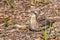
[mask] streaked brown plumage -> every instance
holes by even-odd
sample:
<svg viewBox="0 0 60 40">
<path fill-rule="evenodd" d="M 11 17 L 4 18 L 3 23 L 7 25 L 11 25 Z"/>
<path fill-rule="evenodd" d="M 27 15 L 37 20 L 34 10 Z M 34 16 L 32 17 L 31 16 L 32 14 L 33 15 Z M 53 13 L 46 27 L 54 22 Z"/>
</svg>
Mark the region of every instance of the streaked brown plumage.
<svg viewBox="0 0 60 40">
<path fill-rule="evenodd" d="M 49 20 L 45 18 L 39 19 L 35 19 L 37 18 L 35 14 L 33 13 L 31 13 L 31 17 L 30 24 L 30 28 L 28 29 L 39 31 L 41 26 L 43 28 L 48 28 L 50 24 L 50 22 L 54 23 L 56 21 L 52 20 Z M 48 27 L 44 27 L 47 25 L 48 25 Z"/>
</svg>

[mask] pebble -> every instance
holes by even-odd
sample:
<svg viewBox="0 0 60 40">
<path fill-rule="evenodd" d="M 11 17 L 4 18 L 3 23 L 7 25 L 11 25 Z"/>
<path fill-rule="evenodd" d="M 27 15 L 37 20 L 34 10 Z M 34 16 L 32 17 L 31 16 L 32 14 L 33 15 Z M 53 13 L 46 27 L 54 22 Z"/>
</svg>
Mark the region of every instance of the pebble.
<svg viewBox="0 0 60 40">
<path fill-rule="evenodd" d="M 23 25 L 15 24 L 16 29 L 17 28 L 26 29 L 27 25 L 21 24 Z"/>
<path fill-rule="evenodd" d="M 5 40 L 2 38 L 0 38 L 0 40 Z"/>
<path fill-rule="evenodd" d="M 16 39 L 16 40 L 34 40 L 34 37 L 36 39 L 36 37 L 38 37 L 38 36 L 40 37 L 39 35 L 41 34 L 38 35 L 36 35 L 34 31 L 32 31 L 30 32 L 30 30 L 29 30 L 29 33 L 28 33 L 29 35 L 27 35 L 27 32 L 25 32 L 25 30 L 23 30 L 23 32 L 19 32 L 22 31 L 22 30 L 19 29 L 19 28 L 25 29 L 27 26 L 25 24 L 20 25 L 20 24 L 16 24 L 14 25 L 17 28 L 16 31 L 15 31 L 15 29 L 11 29 L 11 30 L 10 29 L 6 30 L 3 28 L 4 30 L 0 29 L 0 31 L 2 30 L 2 35 L 3 35 L 3 37 L 7 37 L 5 40 L 13 40 Z M 40 6 L 40 9 L 35 7 L 35 6 L 31 6 L 31 8 L 29 8 L 29 9 L 27 8 L 28 10 L 27 9 L 28 13 L 33 11 L 35 13 L 45 16 L 44 15 L 48 10 L 49 9 L 49 12 L 48 12 L 49 14 L 46 14 L 51 16 L 50 12 L 51 13 L 50 10 L 52 10 L 52 13 L 53 15 L 52 16 L 54 16 L 53 11 L 52 9 L 56 10 L 54 8 L 57 8 L 56 13 L 58 13 L 58 15 L 59 15 L 59 12 L 58 11 L 60 11 L 58 10 L 59 8 L 58 8 L 59 5 L 56 4 L 54 4 L 60 2 L 60 0 L 51 0 L 54 1 L 53 3 L 52 2 L 47 5 L 45 5 L 45 7 L 39 5 Z M 25 10 L 26 8 L 24 6 L 30 5 L 28 4 L 30 1 L 28 2 L 27 0 L 20 0 L 20 1 L 18 0 L 13 1 L 16 3 L 16 7 L 14 8 L 14 13 L 16 13 L 17 14 L 16 17 L 19 18 L 19 16 L 21 16 L 20 13 L 22 14 L 21 12 L 24 12 L 23 14 L 25 15 Z M 9 15 L 6 15 L 4 14 L 5 12 L 4 11 L 9 11 L 10 7 L 9 6 L 7 7 L 6 5 L 5 7 L 1 7 L 0 12 L 1 12 L 0 14 L 1 14 L 0 17 L 3 13 L 5 18 L 8 18 L 9 17 Z M 60 30 L 60 22 L 57 22 L 53 24 L 53 27 L 55 27 L 58 28 L 56 29 L 58 31 Z M 50 19 L 53 19 L 56 18 L 56 19 L 60 19 L 60 17 L 59 16 L 55 16 L 55 17 L 50 17 Z M 11 35 L 4 36 L 5 35 L 9 33 L 14 35 L 11 36 Z M 50 39 L 50 40 L 56 40 L 52 38 L 54 36 L 51 36 L 52 39 Z M 38 2 L 40 1 L 43 2 L 43 0 L 37 0 Z M 57 40 L 60 40 L 60 37 L 59 36 Z M 0 40 L 4 40 L 3 38 L 0 38 Z M 54 33 L 54 31 L 52 31 L 52 35 Z M 11 17 L 13 16 L 11 15 L 12 13 L 10 13 Z M 0 26 L 2 26 L 3 24 L 0 24 Z M 40 9 L 43 9 L 41 12 Z M 21 21 L 17 19 L 17 21 Z M 41 39 L 37 39 L 37 40 L 41 40 Z M 37 25 L 34 25 L 36 27 Z M 33 37 L 30 37 L 32 35 Z M 9 39 L 11 37 L 12 39 Z M 49 8 L 49 6 L 51 7 Z M 2 10 L 3 12 L 1 12 Z M 11 18 L 12 20 L 13 18 Z M 16 31 L 18 31 L 17 33 Z M 12 32 L 12 33 L 10 33 L 10 32 Z M 32 34 L 34 34 L 33 36 Z M 20 1 L 22 1 L 20 2 Z M 54 2 L 56 2 L 54 3 Z M 44 9 L 46 9 L 44 10 Z M 55 11 L 54 12 L 55 13 Z M 9 12 L 8 13 L 9 14 Z M 22 19 L 20 18 L 20 19 Z M 10 27 L 11 28 L 11 26 Z M 6 32 L 6 31 L 8 31 Z M 11 31 L 9 32 L 9 31 Z M 7 38 L 9 38 L 7 39 Z M 26 1 L 27 1 L 27 2 Z M 24 3 L 25 3 L 25 4 Z M 21 5 L 20 4 L 21 4 Z M 23 4 L 23 5 L 22 4 Z M 27 4 L 27 5 L 26 4 Z M 33 4 L 34 5 L 34 4 Z M 42 4 L 41 4 L 42 5 Z M 49 4 L 50 4 L 50 5 Z M 10 10 L 11 11 L 11 10 Z M 17 10 L 17 11 L 16 10 Z M 16 12 L 15 11 L 16 11 Z M 7 14 L 7 13 L 6 13 Z M 18 14 L 19 13 L 19 14 Z M 19 16 L 18 15 L 19 15 Z M 18 16 L 18 17 L 17 16 Z M 3 18 L 3 17 L 2 17 Z M 49 18 L 49 17 L 48 17 Z M 24 20 L 23 20 L 24 21 Z M 20 22 L 19 22 L 20 23 Z M 35 23 L 35 22 L 34 23 Z M 32 24 L 33 25 L 33 24 Z M 33 27 L 33 26 L 32 26 Z M 1 27 L 0 27 L 1 28 Z M 15 32 L 14 31 L 15 31 Z M 47 31 L 48 32 L 48 31 Z M 32 33 L 31 33 L 32 32 Z M 1 35 L 1 34 L 0 35 Z M 16 35 L 15 35 L 16 34 Z M 49 39 L 48 40 L 49 40 Z"/>
<path fill-rule="evenodd" d="M 41 11 L 40 15 L 44 15 L 45 13 Z"/>
</svg>

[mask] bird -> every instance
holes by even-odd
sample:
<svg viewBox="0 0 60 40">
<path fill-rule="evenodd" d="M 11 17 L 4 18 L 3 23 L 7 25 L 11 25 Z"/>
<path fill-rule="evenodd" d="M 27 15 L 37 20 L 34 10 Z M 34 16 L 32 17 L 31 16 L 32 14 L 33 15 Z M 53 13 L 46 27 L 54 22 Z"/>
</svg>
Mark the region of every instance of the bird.
<svg viewBox="0 0 60 40">
<path fill-rule="evenodd" d="M 51 28 L 54 22 L 55 24 L 55 20 L 49 19 L 43 18 L 45 19 L 41 19 L 39 20 L 38 18 L 38 22 L 40 25 L 39 26 L 46 29 L 50 28 L 51 25 Z"/>
<path fill-rule="evenodd" d="M 39 30 L 38 27 L 39 29 L 38 24 L 36 20 L 36 15 L 33 13 L 31 13 L 30 25 L 29 29 L 31 30 L 35 30 L 35 31 Z"/>
<path fill-rule="evenodd" d="M 39 28 L 49 28 L 50 24 L 51 21 L 52 25 L 55 21 L 55 20 L 43 18 L 40 19 L 40 17 L 38 20 L 35 13 L 31 13 L 31 16 L 30 25 L 29 29 L 35 31 L 40 31 L 41 29 Z"/>
</svg>

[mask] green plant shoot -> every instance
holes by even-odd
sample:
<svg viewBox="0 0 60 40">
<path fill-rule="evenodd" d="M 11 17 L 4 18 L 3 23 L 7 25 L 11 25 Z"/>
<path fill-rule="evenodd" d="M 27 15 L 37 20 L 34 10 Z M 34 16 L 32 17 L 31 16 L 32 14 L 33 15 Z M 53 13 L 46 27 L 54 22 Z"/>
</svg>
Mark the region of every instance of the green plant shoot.
<svg viewBox="0 0 60 40">
<path fill-rule="evenodd" d="M 44 0 L 44 3 L 47 4 L 49 3 L 49 0 Z"/>
<path fill-rule="evenodd" d="M 50 27 L 52 27 L 53 23 L 51 21 L 50 23 Z"/>
<path fill-rule="evenodd" d="M 44 40 L 47 40 L 48 35 L 45 30 L 42 29 L 42 33 L 44 38 Z"/>
<path fill-rule="evenodd" d="M 10 5 L 10 0 L 6 0 L 7 5 Z"/>
<path fill-rule="evenodd" d="M 15 21 L 11 21 L 11 22 L 14 26 L 16 23 Z"/>
<path fill-rule="evenodd" d="M 3 18 L 4 26 L 7 27 L 8 27 L 8 22 L 6 18 Z"/>
<path fill-rule="evenodd" d="M 54 28 L 54 35 L 56 39 L 57 36 L 57 32 Z"/>
<path fill-rule="evenodd" d="M 12 8 L 14 8 L 14 0 L 6 0 L 7 5 L 8 5 Z"/>
<path fill-rule="evenodd" d="M 34 0 L 35 7 L 37 4 L 37 0 Z"/>
</svg>

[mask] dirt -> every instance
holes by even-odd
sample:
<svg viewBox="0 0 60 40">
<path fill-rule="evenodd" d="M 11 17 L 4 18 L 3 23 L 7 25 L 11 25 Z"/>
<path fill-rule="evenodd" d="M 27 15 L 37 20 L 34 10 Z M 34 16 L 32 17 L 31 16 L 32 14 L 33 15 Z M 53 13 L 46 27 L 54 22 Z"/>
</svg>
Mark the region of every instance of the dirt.
<svg viewBox="0 0 60 40">
<path fill-rule="evenodd" d="M 31 31 L 30 27 L 32 27 L 30 23 L 31 17 L 33 12 L 34 15 L 36 15 L 36 19 L 33 25 L 34 26 L 36 27 L 35 30 L 36 28 L 37 30 L 37 26 L 41 26 L 43 28 L 45 28 L 45 26 L 46 26 L 44 21 L 46 21 L 43 19 L 51 20 L 55 21 L 54 22 L 52 26 L 53 27 L 50 27 L 46 28 L 46 29 L 47 35 L 49 33 L 48 39 L 47 37 L 47 40 L 60 40 L 60 0 L 50 0 L 48 4 L 45 4 L 43 0 L 37 0 L 37 4 L 35 5 L 33 2 L 33 0 L 13 0 L 15 1 L 10 4 L 14 3 L 14 7 L 12 7 L 9 5 L 7 5 L 6 0 L 0 0 L 0 40 L 35 40 L 40 37 L 42 39 L 40 40 L 44 40 L 44 37 L 41 30 L 38 31 L 34 30 L 33 31 L 33 27 Z M 7 22 L 8 26 L 7 25 L 6 27 L 3 21 L 4 18 L 4 20 L 7 19 L 7 21 L 8 23 Z M 56 30 L 57 34 L 57 36 L 54 35 L 54 28 Z M 50 31 L 51 31 L 50 34 L 49 31 Z M 40 25 L 44 25 L 42 26 Z M 34 22 L 34 19 L 33 20 Z"/>
</svg>

